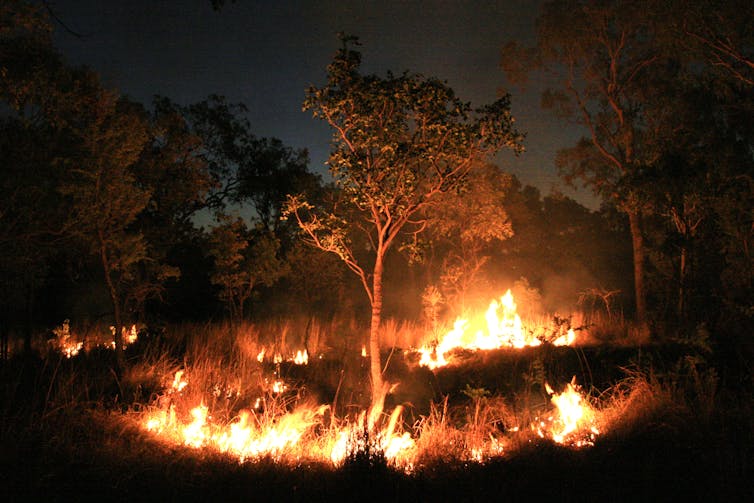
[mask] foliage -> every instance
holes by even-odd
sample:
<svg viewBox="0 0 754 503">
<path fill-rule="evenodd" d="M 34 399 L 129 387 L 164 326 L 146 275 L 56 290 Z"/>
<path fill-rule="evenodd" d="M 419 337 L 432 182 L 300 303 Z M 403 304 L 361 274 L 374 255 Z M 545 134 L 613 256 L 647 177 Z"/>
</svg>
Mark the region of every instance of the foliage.
<svg viewBox="0 0 754 503">
<path fill-rule="evenodd" d="M 546 3 L 539 16 L 537 47 L 526 48 L 513 43 L 506 45 L 502 64 L 510 79 L 522 81 L 533 71 L 544 71 L 556 78 L 554 88 L 543 93 L 543 106 L 552 109 L 556 115 L 583 127 L 585 135 L 575 146 L 561 150 L 556 160 L 562 176 L 569 182 L 580 180 L 628 217 L 633 247 L 635 301 L 638 319 L 646 321 L 646 298 L 651 298 L 654 318 L 672 316 L 681 324 L 701 290 L 715 288 L 709 279 L 721 277 L 719 268 L 701 273 L 702 263 L 715 264 L 721 258 L 701 252 L 700 241 L 719 242 L 716 225 L 726 225 L 713 214 L 732 179 L 748 179 L 751 168 L 751 29 L 751 6 L 744 2 L 695 1 L 691 2 L 642 2 L 576 0 Z M 722 252 L 728 261 L 741 254 Z M 739 274 L 749 269 L 740 263 Z"/>
<path fill-rule="evenodd" d="M 333 147 L 327 164 L 341 192 L 344 206 L 354 209 L 343 211 L 343 206 L 334 206 L 331 211 L 318 211 L 301 196 L 290 196 L 285 215 L 295 218 L 308 242 L 317 248 L 337 254 L 359 278 L 370 300 L 372 311 L 370 345 L 373 404 L 380 408 L 384 397 L 379 352 L 378 335 L 382 306 L 382 285 L 385 254 L 404 233 L 420 233 L 432 216 L 431 206 L 440 194 L 460 189 L 472 169 L 503 146 L 519 150 L 521 137 L 513 128 L 508 95 L 473 113 L 469 105 L 460 101 L 446 84 L 435 79 L 405 73 L 397 76 L 390 73 L 384 78 L 360 73 L 361 55 L 349 47 L 355 38 L 341 36 L 343 45 L 328 68 L 328 78 L 326 86 L 308 89 L 304 109 L 313 111 L 314 117 L 326 121 L 333 130 Z M 363 232 L 367 237 L 372 257 L 366 260 L 358 256 L 349 237 L 350 232 Z"/>
<path fill-rule="evenodd" d="M 456 191 L 441 194 L 433 208 L 434 216 L 428 225 L 428 234 L 433 246 L 439 249 L 434 253 L 442 257 L 439 281 L 448 302 L 463 307 L 466 294 L 481 282 L 485 276 L 485 267 L 495 248 L 503 241 L 513 236 L 514 230 L 506 209 L 505 198 L 512 187 L 513 179 L 495 165 L 488 164 L 472 171 L 465 184 Z"/>
<path fill-rule="evenodd" d="M 646 209 L 646 203 L 638 190 L 636 179 L 651 162 L 653 152 L 644 148 L 646 132 L 643 126 L 647 119 L 644 91 L 656 74 L 664 69 L 666 60 L 653 44 L 653 25 L 647 21 L 648 12 L 642 9 L 640 2 L 599 2 L 574 0 L 566 2 L 548 2 L 543 8 L 539 18 L 539 28 L 535 62 L 559 76 L 557 88 L 543 93 L 543 105 L 554 110 L 556 115 L 581 125 L 587 134 L 573 147 L 560 150 L 556 160 L 562 175 L 568 180 L 580 179 L 606 200 L 613 200 L 629 217 L 633 247 L 634 279 L 637 319 L 642 323 L 646 322 L 645 256 L 641 215 Z M 507 58 L 519 56 L 521 51 L 512 50 Z"/>
<path fill-rule="evenodd" d="M 214 272 L 211 276 L 212 283 L 222 288 L 221 297 L 226 303 L 232 319 L 236 320 L 244 318 L 245 306 L 255 289 L 261 285 L 270 286 L 286 273 L 287 265 L 278 258 L 279 243 L 273 235 L 262 228 L 253 234 L 249 232 L 243 220 L 239 218 L 224 217 L 210 232 L 210 245 L 209 254 L 214 258 L 215 264 Z"/>
</svg>

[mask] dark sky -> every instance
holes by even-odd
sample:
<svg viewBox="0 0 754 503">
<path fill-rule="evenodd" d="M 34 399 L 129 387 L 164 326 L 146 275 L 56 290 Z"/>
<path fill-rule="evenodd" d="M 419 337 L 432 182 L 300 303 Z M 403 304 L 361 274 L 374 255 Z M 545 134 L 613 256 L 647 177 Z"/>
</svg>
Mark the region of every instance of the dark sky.
<svg viewBox="0 0 754 503">
<path fill-rule="evenodd" d="M 72 30 L 83 36 L 77 39 L 58 26 L 54 42 L 72 63 L 89 65 L 102 75 L 104 83 L 147 105 L 157 93 L 183 104 L 194 103 L 213 93 L 224 95 L 232 102 L 243 102 L 249 107 L 249 119 L 256 135 L 278 137 L 289 146 L 309 148 L 312 168 L 323 172 L 331 134 L 325 125 L 300 109 L 307 86 L 324 84 L 325 69 L 338 47 L 337 33 L 341 31 L 360 36 L 363 67 L 368 73 L 400 72 L 406 70 L 446 80 L 460 98 L 479 106 L 495 100 L 506 83 L 499 64 L 501 46 L 510 39 L 532 44 L 535 21 L 541 1 L 503 0 L 486 2 L 469 0 L 341 1 L 238 0 L 227 4 L 220 12 L 212 11 L 210 0 L 59 0 L 50 2 L 57 16 Z M 558 179 L 553 162 L 556 149 L 573 144 L 578 134 L 539 108 L 539 96 L 544 84 L 534 80 L 526 90 L 511 87 L 513 112 L 519 128 L 527 133 L 526 153 L 517 159 L 506 153 L 499 156 L 498 163 L 547 195 L 554 185 L 587 206 L 596 207 L 593 196 L 584 188 L 574 192 Z"/>
</svg>

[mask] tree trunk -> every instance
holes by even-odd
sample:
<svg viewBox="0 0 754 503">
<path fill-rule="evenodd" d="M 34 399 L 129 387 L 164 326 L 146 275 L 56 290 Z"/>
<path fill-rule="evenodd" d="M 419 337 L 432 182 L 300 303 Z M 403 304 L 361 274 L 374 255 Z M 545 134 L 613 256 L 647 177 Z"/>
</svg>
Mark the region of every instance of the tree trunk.
<svg viewBox="0 0 754 503">
<path fill-rule="evenodd" d="M 107 253 L 106 247 L 101 239 L 100 250 L 100 255 L 103 267 L 103 271 L 113 307 L 114 317 L 114 339 L 116 362 L 116 373 L 120 375 L 124 367 L 123 339 L 122 338 L 122 318 L 120 302 L 120 298 L 113 280 L 110 264 Z"/>
<path fill-rule="evenodd" d="M 382 298 L 383 254 L 378 251 L 375 261 L 373 274 L 372 297 L 372 312 L 370 325 L 369 344 L 370 368 L 371 390 L 371 406 L 369 414 L 369 428 L 371 429 L 377 421 L 383 410 L 386 392 L 386 385 L 383 379 L 382 374 L 379 340 L 379 330 L 381 322 Z"/>
<path fill-rule="evenodd" d="M 679 270 L 679 289 L 677 309 L 677 314 L 679 322 L 683 320 L 685 316 L 686 305 L 685 301 L 686 291 L 686 281 L 688 257 L 688 248 L 684 243 L 681 248 Z"/>
<path fill-rule="evenodd" d="M 644 280 L 644 252 L 643 237 L 641 229 L 641 220 L 639 212 L 631 208 L 628 213 L 632 243 L 633 255 L 634 277 L 636 315 L 636 320 L 642 330 L 645 328 L 647 319 L 646 316 L 646 306 Z"/>
</svg>

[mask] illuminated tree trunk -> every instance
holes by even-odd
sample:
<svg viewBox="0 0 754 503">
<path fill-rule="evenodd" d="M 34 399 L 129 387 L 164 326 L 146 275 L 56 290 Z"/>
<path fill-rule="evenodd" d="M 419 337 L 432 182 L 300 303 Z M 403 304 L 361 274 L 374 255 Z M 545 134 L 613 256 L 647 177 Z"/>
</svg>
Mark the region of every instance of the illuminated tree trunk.
<svg viewBox="0 0 754 503">
<path fill-rule="evenodd" d="M 369 417 L 369 427 L 371 428 L 376 422 L 383 410 L 386 393 L 386 384 L 383 379 L 382 374 L 379 338 L 379 331 L 381 322 L 382 300 L 383 295 L 382 290 L 384 251 L 378 249 L 373 272 L 370 332 L 369 339 L 370 373 L 370 377 L 372 390 L 371 397 L 371 407 Z"/>
<path fill-rule="evenodd" d="M 633 209 L 628 211 L 629 222 L 632 239 L 634 274 L 635 297 L 636 309 L 636 321 L 643 330 L 646 322 L 646 308 L 644 278 L 644 251 L 643 236 L 641 230 L 641 221 L 639 212 Z"/>
</svg>

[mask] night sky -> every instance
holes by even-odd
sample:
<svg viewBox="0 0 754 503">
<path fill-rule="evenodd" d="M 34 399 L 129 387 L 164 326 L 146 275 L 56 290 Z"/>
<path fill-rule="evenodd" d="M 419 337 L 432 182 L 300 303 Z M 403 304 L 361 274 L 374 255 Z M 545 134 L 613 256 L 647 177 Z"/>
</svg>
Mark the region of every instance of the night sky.
<svg viewBox="0 0 754 503">
<path fill-rule="evenodd" d="M 310 85 L 323 85 L 326 69 L 339 45 L 336 34 L 341 31 L 361 37 L 364 71 L 384 75 L 388 69 L 397 73 L 406 70 L 446 80 L 460 98 L 476 106 L 492 102 L 507 84 L 499 65 L 501 46 L 511 39 L 533 44 L 535 21 L 541 1 L 511 0 L 488 2 L 462 0 L 386 1 L 294 1 L 284 0 L 228 2 L 220 12 L 213 11 L 210 0 L 58 0 L 51 3 L 57 17 L 80 38 L 56 24 L 55 43 L 71 63 L 88 65 L 101 75 L 106 86 L 114 88 L 136 100 L 149 105 L 154 94 L 162 94 L 181 104 L 195 103 L 214 93 L 226 96 L 229 101 L 246 103 L 255 135 L 279 138 L 292 147 L 309 149 L 312 169 L 324 173 L 331 133 L 324 123 L 301 111 L 305 89 Z M 506 170 L 516 174 L 524 183 L 535 185 L 546 195 L 554 186 L 591 208 L 598 206 L 588 189 L 571 190 L 558 179 L 553 161 L 556 149 L 571 145 L 580 134 L 539 108 L 539 97 L 545 83 L 534 78 L 526 89 L 507 87 L 512 94 L 512 109 L 520 130 L 527 132 L 526 153 L 517 159 L 510 153 L 502 153 L 496 161 Z"/>
</svg>

